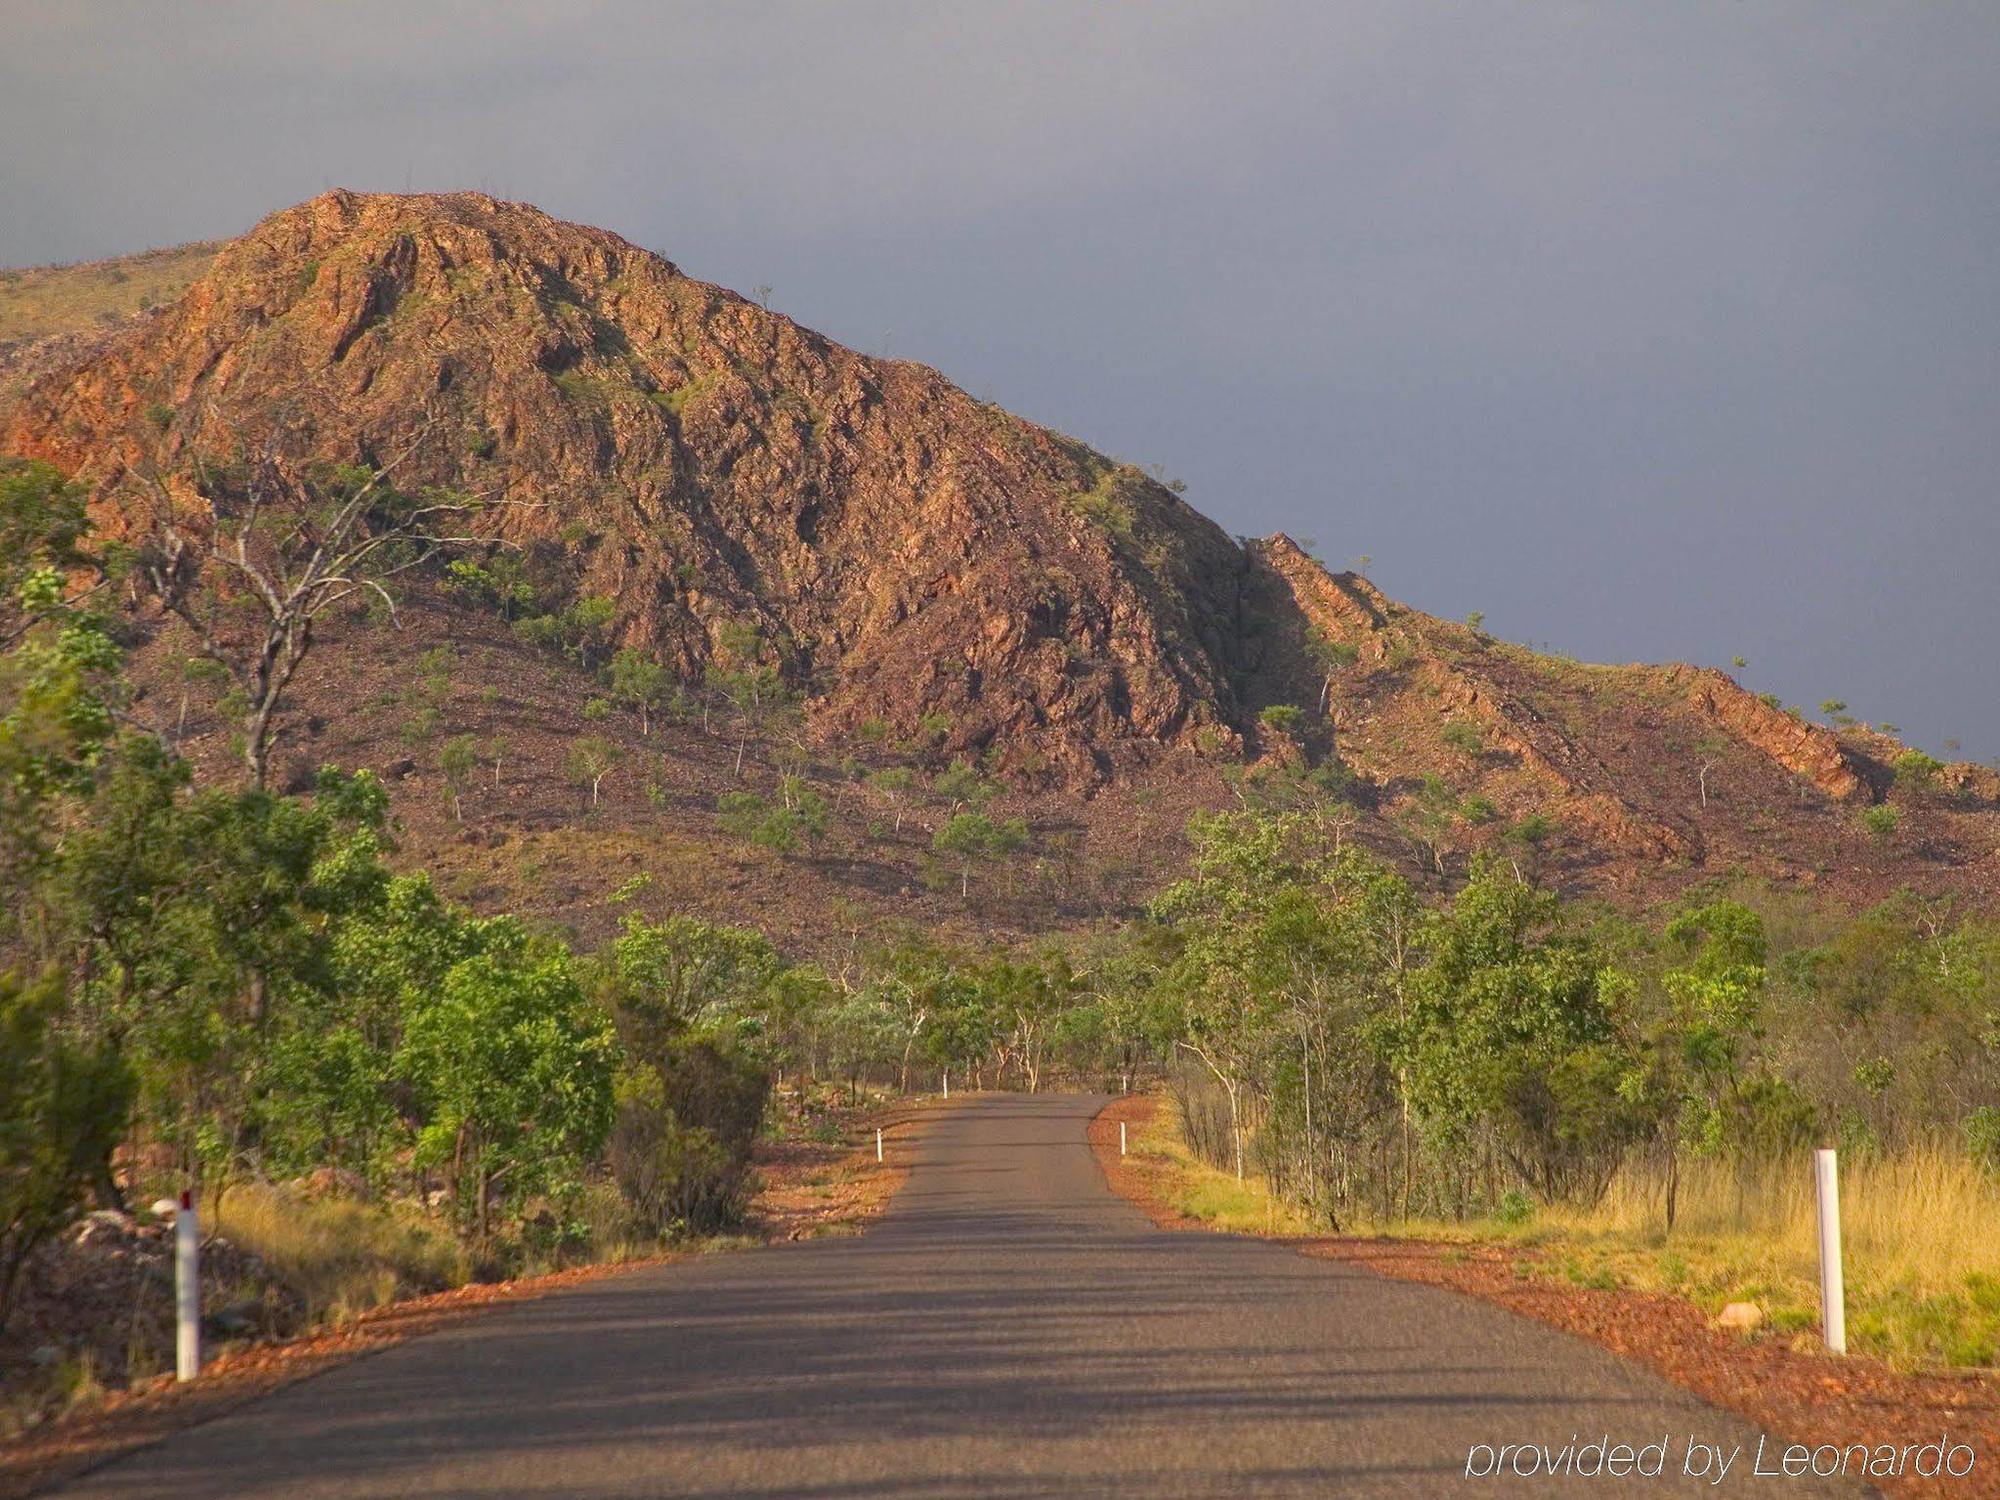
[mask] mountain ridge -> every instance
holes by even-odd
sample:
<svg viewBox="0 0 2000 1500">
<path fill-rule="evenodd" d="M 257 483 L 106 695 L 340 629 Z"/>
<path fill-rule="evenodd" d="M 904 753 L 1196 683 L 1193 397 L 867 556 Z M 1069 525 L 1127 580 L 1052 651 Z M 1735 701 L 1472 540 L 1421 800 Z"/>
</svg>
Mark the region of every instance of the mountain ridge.
<svg viewBox="0 0 2000 1500">
<path fill-rule="evenodd" d="M 1330 572 L 1283 534 L 1242 546 L 1144 472 L 969 396 L 927 366 L 861 355 L 615 236 L 478 194 L 386 195 L 336 191 L 276 214 L 221 249 L 178 300 L 44 353 L 0 393 L 0 451 L 49 461 L 90 487 L 99 522 L 114 533 L 135 523 L 117 499 L 137 471 L 158 470 L 186 505 L 207 505 L 190 475 L 195 457 L 276 444 L 298 461 L 368 462 L 411 451 L 402 483 L 503 496 L 490 532 L 548 600 L 610 600 L 609 646 L 645 650 L 692 688 L 715 666 L 748 655 L 778 674 L 800 698 L 800 735 L 823 758 L 854 746 L 917 745 L 931 764 L 977 758 L 1025 810 L 1059 822 L 1095 798 L 1119 805 L 1169 769 L 1189 808 L 1228 806 L 1259 780 L 1328 768 L 1370 838 L 1445 876 L 1476 851 L 1529 853 L 1562 880 L 1636 893 L 1732 869 L 1879 891 L 1904 883 L 1993 888 L 2000 777 L 1971 765 L 1908 772 L 1905 747 L 1860 725 L 1837 732 L 1770 704 L 1711 667 L 1586 665 L 1528 651 L 1392 601 L 1359 574 Z M 1864 830 L 1857 815 L 1887 798 L 1909 817 L 1902 829 Z M 352 670 L 367 678 L 380 651 L 350 631 Z"/>
</svg>

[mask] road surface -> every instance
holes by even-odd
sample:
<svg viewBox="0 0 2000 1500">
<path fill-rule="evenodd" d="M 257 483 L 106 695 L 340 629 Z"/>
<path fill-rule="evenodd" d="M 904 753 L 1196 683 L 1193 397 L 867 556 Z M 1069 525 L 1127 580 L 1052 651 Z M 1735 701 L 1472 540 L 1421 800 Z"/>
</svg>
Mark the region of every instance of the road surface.
<svg viewBox="0 0 2000 1500">
<path fill-rule="evenodd" d="M 902 1497 L 1150 1496 L 1751 1495 L 1856 1494 L 1806 1480 L 1750 1479 L 1756 1431 L 1598 1348 L 1467 1298 L 1237 1237 L 1159 1231 L 1105 1186 L 1084 1134 L 1101 1098 L 986 1096 L 955 1102 L 916 1146 L 912 1178 L 866 1236 L 776 1247 L 610 1278 L 485 1315 L 328 1372 L 94 1472 L 64 1494 L 124 1500 L 361 1497 L 545 1500 L 549 1497 Z M 1591 1442 L 1668 1443 L 1662 1478 L 1465 1478 L 1473 1444 Z M 1744 1452 L 1721 1488 L 1681 1477 L 1688 1438 Z"/>
</svg>

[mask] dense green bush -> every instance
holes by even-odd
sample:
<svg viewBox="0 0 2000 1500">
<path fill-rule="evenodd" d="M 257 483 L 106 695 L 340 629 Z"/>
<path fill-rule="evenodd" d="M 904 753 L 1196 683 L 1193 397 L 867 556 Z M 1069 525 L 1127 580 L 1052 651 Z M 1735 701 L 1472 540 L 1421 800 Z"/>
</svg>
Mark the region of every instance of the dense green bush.
<svg viewBox="0 0 2000 1500">
<path fill-rule="evenodd" d="M 648 1233 L 668 1237 L 730 1229 L 740 1224 L 750 1194 L 750 1153 L 770 1095 L 770 1075 L 765 1065 L 742 1048 L 707 1037 L 685 1037 L 672 1042 L 650 1061 L 635 1063 L 619 1077 L 617 1116 L 606 1151 L 610 1168 L 639 1225 Z"/>
<path fill-rule="evenodd" d="M 0 1326 L 4 1326 L 14 1288 L 26 1258 L 65 1222 L 125 1130 L 131 1097 L 131 1078 L 121 1059 L 105 1047 L 79 1048 L 51 1030 L 65 999 L 63 984 L 55 973 L 25 985 L 12 974 L 0 973 Z"/>
</svg>

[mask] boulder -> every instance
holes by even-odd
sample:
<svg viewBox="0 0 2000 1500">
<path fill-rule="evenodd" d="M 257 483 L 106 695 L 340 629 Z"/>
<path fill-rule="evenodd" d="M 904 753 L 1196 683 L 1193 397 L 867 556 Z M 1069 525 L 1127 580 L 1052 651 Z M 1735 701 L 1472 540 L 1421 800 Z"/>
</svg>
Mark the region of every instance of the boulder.
<svg viewBox="0 0 2000 1500">
<path fill-rule="evenodd" d="M 1717 1320 L 1717 1326 L 1726 1329 L 1735 1329 L 1747 1334 L 1754 1331 L 1763 1323 L 1765 1315 L 1760 1306 L 1753 1302 L 1731 1302 L 1724 1307 Z"/>
<path fill-rule="evenodd" d="M 101 1209 L 87 1214 L 78 1223 L 72 1233 L 72 1242 L 80 1247 L 128 1239 L 134 1235 L 136 1227 L 132 1217 L 115 1210 Z"/>
</svg>

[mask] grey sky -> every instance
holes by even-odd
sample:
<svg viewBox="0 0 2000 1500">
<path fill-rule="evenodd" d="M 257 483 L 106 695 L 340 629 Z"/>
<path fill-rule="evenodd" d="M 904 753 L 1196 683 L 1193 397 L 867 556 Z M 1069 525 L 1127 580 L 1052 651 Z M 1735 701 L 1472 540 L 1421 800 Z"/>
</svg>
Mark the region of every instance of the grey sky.
<svg viewBox="0 0 2000 1500">
<path fill-rule="evenodd" d="M 1988 4 L 980 5 L 74 3 L 0 3 L 0 264 L 83 258 L 229 232 L 323 188 L 483 188 L 614 229 L 738 290 L 769 282 L 773 305 L 850 344 L 934 363 L 971 391 L 1189 481 L 1189 498 L 1235 532 L 1293 531 L 1417 606 L 1598 660 L 1750 657 L 1747 683 L 1808 705 L 1836 696 L 1930 749 L 2000 757 L 2000 461 L 2000 11 Z"/>
</svg>

